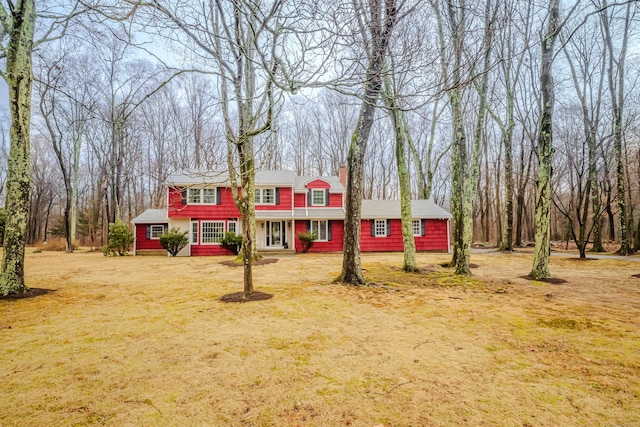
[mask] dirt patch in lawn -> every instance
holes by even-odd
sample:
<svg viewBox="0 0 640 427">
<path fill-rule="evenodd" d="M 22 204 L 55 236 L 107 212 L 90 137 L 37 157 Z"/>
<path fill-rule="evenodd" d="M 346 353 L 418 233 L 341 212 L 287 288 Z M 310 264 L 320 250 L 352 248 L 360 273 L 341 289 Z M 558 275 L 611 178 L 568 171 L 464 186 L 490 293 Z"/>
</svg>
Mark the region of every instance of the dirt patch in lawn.
<svg viewBox="0 0 640 427">
<path fill-rule="evenodd" d="M 273 294 L 266 293 L 262 292 L 253 292 L 248 298 L 244 298 L 244 292 L 234 292 L 236 293 L 227 294 L 221 297 L 220 300 L 221 302 L 230 303 L 243 303 L 253 301 L 261 301 L 268 300 L 273 298 Z"/>
<path fill-rule="evenodd" d="M 564 284 L 568 281 L 560 278 L 553 277 L 551 278 L 535 278 L 529 275 L 525 275 L 527 276 L 521 276 L 521 278 L 528 280 L 557 285 Z"/>
<path fill-rule="evenodd" d="M 279 260 L 276 258 L 263 258 L 261 259 L 253 262 L 252 265 L 255 266 L 260 266 L 264 265 L 273 264 L 277 262 Z M 231 267 L 243 267 L 243 264 L 244 265 L 242 261 L 230 260 L 224 260 L 226 261 L 221 261 L 220 264 L 223 265 Z"/>
</svg>

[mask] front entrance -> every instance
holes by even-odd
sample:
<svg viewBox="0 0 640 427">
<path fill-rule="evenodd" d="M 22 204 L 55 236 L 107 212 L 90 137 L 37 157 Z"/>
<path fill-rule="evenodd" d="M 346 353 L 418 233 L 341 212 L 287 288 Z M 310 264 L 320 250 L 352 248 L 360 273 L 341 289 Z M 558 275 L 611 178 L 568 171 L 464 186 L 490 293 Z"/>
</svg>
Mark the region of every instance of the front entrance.
<svg viewBox="0 0 640 427">
<path fill-rule="evenodd" d="M 287 246 L 285 234 L 286 226 L 286 221 L 266 221 L 266 247 L 273 248 L 282 248 Z"/>
</svg>

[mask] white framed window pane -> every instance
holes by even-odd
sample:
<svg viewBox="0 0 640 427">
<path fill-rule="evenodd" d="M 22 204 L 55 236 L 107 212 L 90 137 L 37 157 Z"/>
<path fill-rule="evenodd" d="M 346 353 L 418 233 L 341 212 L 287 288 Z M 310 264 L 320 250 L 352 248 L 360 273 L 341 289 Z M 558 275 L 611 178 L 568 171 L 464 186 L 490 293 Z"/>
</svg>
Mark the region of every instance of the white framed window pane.
<svg viewBox="0 0 640 427">
<path fill-rule="evenodd" d="M 416 219 L 412 220 L 413 235 L 416 236 L 421 236 L 422 232 L 421 225 L 421 220 L 414 220 Z"/>
<path fill-rule="evenodd" d="M 328 241 L 328 229 L 326 220 L 315 220 L 311 222 L 311 231 L 316 233 L 317 241 Z"/>
<path fill-rule="evenodd" d="M 150 234 L 150 238 L 153 239 L 158 239 L 160 235 L 164 233 L 164 226 L 162 225 L 151 225 Z"/>
<path fill-rule="evenodd" d="M 203 189 L 203 203 L 210 204 L 215 204 L 216 202 L 216 189 L 214 188 L 207 188 Z"/>
<path fill-rule="evenodd" d="M 224 222 L 220 221 L 210 221 L 206 222 L 202 222 L 202 233 L 201 243 L 204 244 L 219 243 L 223 237 L 224 233 Z"/>
<path fill-rule="evenodd" d="M 198 223 L 196 222 L 192 222 L 191 225 L 191 243 L 193 244 L 197 244 L 198 242 Z"/>
<path fill-rule="evenodd" d="M 237 228 L 238 223 L 235 221 L 229 221 L 227 227 L 228 232 L 234 232 L 232 233 L 238 234 L 238 226 Z"/>
<path fill-rule="evenodd" d="M 376 237 L 381 236 L 385 236 L 387 235 L 386 224 L 386 220 L 375 220 L 375 235 Z"/>
<path fill-rule="evenodd" d="M 262 203 L 261 198 L 261 193 L 262 195 L 261 189 L 255 189 L 255 202 L 256 204 L 260 204 Z"/>
<path fill-rule="evenodd" d="M 188 191 L 188 203 L 197 204 L 201 203 L 201 191 L 202 190 L 198 189 L 189 188 Z"/>
<path fill-rule="evenodd" d="M 272 188 L 268 188 L 266 189 L 262 189 L 262 203 L 265 204 L 274 204 L 275 202 L 275 190 Z"/>
<path fill-rule="evenodd" d="M 325 190 L 323 189 L 313 189 L 311 194 L 312 196 L 312 205 L 324 206 L 325 204 Z"/>
</svg>

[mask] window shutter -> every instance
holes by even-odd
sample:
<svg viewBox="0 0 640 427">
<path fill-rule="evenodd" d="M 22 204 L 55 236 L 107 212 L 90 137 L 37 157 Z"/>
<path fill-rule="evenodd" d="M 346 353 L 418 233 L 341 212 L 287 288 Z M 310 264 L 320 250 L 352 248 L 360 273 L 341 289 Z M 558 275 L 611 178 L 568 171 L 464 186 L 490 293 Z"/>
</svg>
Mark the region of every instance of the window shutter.
<svg viewBox="0 0 640 427">
<path fill-rule="evenodd" d="M 185 205 L 187 204 L 187 188 L 183 188 L 181 193 L 182 197 L 182 204 Z"/>
<path fill-rule="evenodd" d="M 425 219 L 421 219 L 421 236 L 425 236 L 426 234 L 426 221 Z"/>
<path fill-rule="evenodd" d="M 152 226 L 148 225 L 146 227 L 146 239 L 149 240 L 150 240 L 151 236 L 151 227 Z"/>
<path fill-rule="evenodd" d="M 391 236 L 391 221 L 392 220 L 388 219 L 386 221 L 386 232 L 387 236 Z"/>
<path fill-rule="evenodd" d="M 327 221 L 327 240 L 330 241 L 332 240 L 332 222 L 328 220 Z"/>
<path fill-rule="evenodd" d="M 306 221 L 307 232 L 310 232 L 311 230 L 311 221 L 309 220 Z"/>
<path fill-rule="evenodd" d="M 219 205 L 221 204 L 221 195 L 223 188 L 224 187 L 217 187 L 216 190 L 216 204 Z"/>
<path fill-rule="evenodd" d="M 276 188 L 275 191 L 275 204 L 278 205 L 280 204 L 280 188 Z"/>
<path fill-rule="evenodd" d="M 375 237 L 375 220 L 370 220 L 370 233 L 371 237 Z"/>
<path fill-rule="evenodd" d="M 325 192 L 325 206 L 329 206 L 330 205 L 329 194 L 329 189 L 326 189 Z"/>
<path fill-rule="evenodd" d="M 312 191 L 313 190 L 309 189 L 307 195 L 307 206 L 311 206 L 312 202 Z"/>
</svg>

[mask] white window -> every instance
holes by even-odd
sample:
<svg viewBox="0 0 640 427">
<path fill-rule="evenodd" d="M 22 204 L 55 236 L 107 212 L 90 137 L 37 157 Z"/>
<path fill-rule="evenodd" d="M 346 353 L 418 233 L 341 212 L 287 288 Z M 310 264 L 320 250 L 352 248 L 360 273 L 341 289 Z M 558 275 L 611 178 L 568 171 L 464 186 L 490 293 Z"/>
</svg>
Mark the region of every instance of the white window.
<svg viewBox="0 0 640 427">
<path fill-rule="evenodd" d="M 200 204 L 201 202 L 201 189 L 189 188 L 188 191 L 188 195 L 187 202 L 190 204 Z"/>
<path fill-rule="evenodd" d="M 202 203 L 207 204 L 216 204 L 216 189 L 214 188 L 204 188 L 206 189 L 202 189 Z"/>
<path fill-rule="evenodd" d="M 255 191 L 255 203 L 258 205 L 272 205 L 276 204 L 276 200 L 275 193 L 276 193 L 275 188 L 256 188 Z"/>
<path fill-rule="evenodd" d="M 198 222 L 193 221 L 195 222 L 191 222 L 191 226 L 190 241 L 191 244 L 198 244 Z"/>
<path fill-rule="evenodd" d="M 151 225 L 150 228 L 150 239 L 159 239 L 160 235 L 164 233 L 164 225 Z"/>
<path fill-rule="evenodd" d="M 311 227 L 311 231 L 316 233 L 317 237 L 316 241 L 328 241 L 328 220 L 310 220 Z"/>
<path fill-rule="evenodd" d="M 239 233 L 239 226 L 238 221 L 229 221 L 227 224 L 227 231 L 235 233 L 237 236 Z"/>
<path fill-rule="evenodd" d="M 376 219 L 374 223 L 375 237 L 386 237 L 387 235 L 387 221 L 383 219 L 384 220 L 380 220 Z"/>
<path fill-rule="evenodd" d="M 224 235 L 225 224 L 224 221 L 201 221 L 201 244 L 215 244 L 220 242 Z"/>
<path fill-rule="evenodd" d="M 217 199 L 216 188 L 205 188 L 201 189 L 197 188 L 189 188 L 188 191 L 187 204 L 216 204 Z"/>
<path fill-rule="evenodd" d="M 421 220 L 417 219 L 418 220 L 415 219 L 413 220 L 412 221 L 413 235 L 416 236 L 421 236 L 422 234 L 422 225 Z"/>
<path fill-rule="evenodd" d="M 312 189 L 311 192 L 311 205 L 314 206 L 325 206 L 326 204 L 326 191 L 323 189 Z"/>
</svg>

